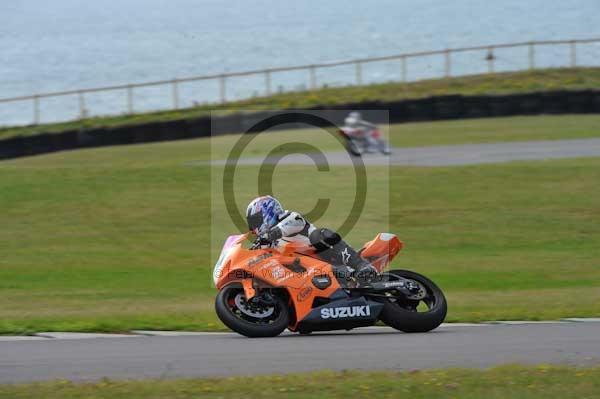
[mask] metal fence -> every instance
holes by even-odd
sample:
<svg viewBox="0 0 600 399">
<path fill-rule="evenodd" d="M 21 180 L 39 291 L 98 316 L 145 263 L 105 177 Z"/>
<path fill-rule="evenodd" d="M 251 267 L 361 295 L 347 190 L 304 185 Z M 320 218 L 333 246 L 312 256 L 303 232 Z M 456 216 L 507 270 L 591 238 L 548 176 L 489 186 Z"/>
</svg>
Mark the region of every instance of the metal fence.
<svg viewBox="0 0 600 399">
<path fill-rule="evenodd" d="M 223 104 L 229 101 L 269 95 L 285 91 L 282 85 L 275 86 L 274 80 L 276 76 L 292 72 L 304 74 L 304 83 L 296 86 L 292 91 L 312 90 L 326 86 L 344 86 L 370 84 L 380 81 L 414 81 L 429 78 L 438 78 L 504 71 L 556 67 L 598 66 L 600 62 L 600 38 L 573 40 L 553 40 L 487 45 L 410 53 L 380 57 L 356 59 L 298 66 L 274 68 L 156 81 L 151 82 L 47 93 L 0 99 L 0 104 L 20 104 L 17 111 L 23 114 L 23 107 L 30 107 L 31 119 L 16 124 L 39 123 L 51 121 L 82 119 L 90 116 L 128 114 L 147 110 L 136 106 L 135 93 L 146 88 L 156 87 L 163 89 L 153 109 L 158 110 L 178 109 L 200 104 Z M 43 118 L 41 110 L 42 103 L 52 98 L 66 98 L 75 99 L 75 111 L 71 114 L 57 117 L 55 111 L 52 118 Z M 113 96 L 110 103 L 117 104 L 117 110 L 92 112 L 88 106 L 88 100 L 97 93 L 118 92 L 121 97 Z M 197 91 L 192 95 L 193 101 L 182 101 L 182 89 L 195 82 L 210 82 L 217 85 L 217 90 Z M 237 78 L 254 78 L 250 84 L 246 83 L 246 92 L 229 96 L 228 91 L 235 87 Z M 377 80 L 377 74 L 365 72 L 366 68 L 375 63 L 387 63 L 385 71 L 379 73 L 381 79 Z M 525 49 L 524 53 L 503 54 L 506 49 Z M 457 58 L 467 53 L 477 57 L 459 62 Z M 544 48 L 553 48 L 553 52 L 540 56 Z M 66 101 L 56 109 L 64 109 L 68 106 Z M 326 71 L 343 68 L 343 73 Z M 587 56 L 583 60 L 579 60 L 580 54 Z M 0 125 L 7 125 L 6 121 L 0 120 Z M 584 51 L 584 46 L 595 46 L 588 48 Z M 340 82 L 341 75 L 346 81 Z M 435 57 L 433 63 L 429 57 Z M 409 69 L 414 64 L 414 70 Z"/>
</svg>

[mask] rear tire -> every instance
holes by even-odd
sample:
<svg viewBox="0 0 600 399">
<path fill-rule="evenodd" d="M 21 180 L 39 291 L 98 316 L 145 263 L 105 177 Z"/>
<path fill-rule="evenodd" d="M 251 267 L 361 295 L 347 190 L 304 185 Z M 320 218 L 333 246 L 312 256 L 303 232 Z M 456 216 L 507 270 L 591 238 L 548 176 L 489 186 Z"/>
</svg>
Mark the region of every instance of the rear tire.
<svg viewBox="0 0 600 399">
<path fill-rule="evenodd" d="M 234 312 L 230 304 L 231 297 L 243 292 L 243 288 L 238 284 L 232 284 L 223 288 L 218 294 L 215 301 L 215 309 L 219 318 L 227 327 L 236 332 L 247 337 L 273 337 L 278 335 L 286 329 L 289 323 L 290 318 L 288 308 L 286 302 L 278 296 L 273 296 L 276 315 L 272 320 L 270 319 L 268 323 L 263 323 L 258 319 L 254 322 L 240 318 Z"/>
<path fill-rule="evenodd" d="M 380 139 L 378 144 L 379 146 L 379 150 L 382 154 L 386 155 L 390 155 L 391 154 L 391 150 L 387 142 L 381 139 Z"/>
<path fill-rule="evenodd" d="M 425 287 L 429 295 L 433 301 L 432 305 L 426 312 L 418 312 L 402 307 L 398 302 L 386 302 L 379 318 L 387 325 L 403 332 L 411 333 L 428 332 L 438 327 L 445 319 L 447 312 L 447 301 L 442 291 L 435 283 L 424 276 L 414 272 L 406 270 L 391 270 L 387 274 L 417 281 Z"/>
</svg>

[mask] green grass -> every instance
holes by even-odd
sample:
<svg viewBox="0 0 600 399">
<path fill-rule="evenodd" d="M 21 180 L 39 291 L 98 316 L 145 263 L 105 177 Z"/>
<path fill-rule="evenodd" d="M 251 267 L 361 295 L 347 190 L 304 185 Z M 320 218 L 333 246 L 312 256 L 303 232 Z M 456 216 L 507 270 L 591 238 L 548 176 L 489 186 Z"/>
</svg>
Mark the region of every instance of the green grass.
<svg viewBox="0 0 600 399">
<path fill-rule="evenodd" d="M 568 139 L 600 137 L 600 115 L 563 115 L 559 116 L 521 117 L 499 118 L 473 119 L 427 123 L 410 123 L 391 125 L 390 130 L 391 143 L 398 147 L 412 147 L 438 145 L 452 145 L 456 144 L 506 142 L 534 140 L 545 140 Z"/>
<path fill-rule="evenodd" d="M 224 157 L 237 136 L 208 139 L 74 151 L 0 162 L 0 334 L 54 330 L 73 331 L 124 331 L 132 329 L 224 329 L 213 313 L 214 290 L 211 286 L 212 261 L 225 237 L 234 230 L 224 221 L 224 209 L 218 196 L 211 198 L 210 181 L 219 177 L 220 167 L 186 166 L 188 161 Z M 355 247 L 385 229 L 396 233 L 406 242 L 406 250 L 392 266 L 417 270 L 436 280 L 449 296 L 449 321 L 475 321 L 501 319 L 555 319 L 567 316 L 600 316 L 600 158 L 590 158 L 442 168 L 395 167 L 370 169 L 369 200 L 376 203 L 363 213 L 357 227 L 346 237 Z M 591 137 L 599 133 L 599 116 L 561 116 L 427 123 L 397 126 L 391 128 L 391 141 L 408 145 L 428 145 L 504 139 Z M 348 167 L 332 167 L 330 174 L 317 172 L 313 166 L 279 166 L 275 172 L 274 190 L 288 208 L 309 211 L 319 197 L 330 196 L 336 204 L 318 224 L 335 228 L 346 213 L 354 193 L 353 176 Z M 256 193 L 256 167 L 241 167 L 236 188 L 240 208 Z M 326 147 L 334 145 L 316 132 L 307 132 L 306 140 Z M 258 139 L 277 144 L 293 133 L 276 133 Z M 261 154 L 266 149 L 255 146 L 253 154 Z M 390 208 L 384 198 L 388 190 L 391 196 Z"/>
<path fill-rule="evenodd" d="M 295 93 L 287 93 L 235 102 L 224 105 L 208 105 L 174 111 L 166 111 L 140 114 L 90 118 L 79 121 L 32 126 L 0 128 L 0 139 L 15 136 L 60 132 L 73 129 L 100 127 L 108 127 L 193 118 L 209 114 L 210 112 L 225 113 L 236 111 L 268 110 L 293 108 L 297 109 L 367 101 L 389 101 L 419 98 L 432 96 L 458 94 L 467 95 L 522 93 L 541 91 L 560 90 L 595 89 L 600 88 L 600 68 L 566 68 L 519 72 L 498 73 L 445 79 L 437 79 L 406 83 L 393 82 L 363 86 L 356 86 L 336 88 L 323 88 L 318 90 Z"/>
<path fill-rule="evenodd" d="M 349 371 L 339 372 L 325 371 L 298 374 L 252 377 L 235 377 L 216 379 L 155 380 L 135 381 L 115 381 L 106 379 L 99 382 L 81 383 L 62 381 L 16 385 L 0 385 L 0 398 L 75 399 L 79 398 L 140 399 L 242 398 L 255 397 L 266 398 L 387 398 L 408 397 L 416 399 L 423 398 L 502 398 L 513 397 L 526 399 L 541 398 L 600 398 L 600 367 L 582 368 L 539 365 L 535 366 L 504 366 L 483 370 L 454 369 L 434 370 L 416 370 L 408 372 L 380 371 Z"/>
</svg>

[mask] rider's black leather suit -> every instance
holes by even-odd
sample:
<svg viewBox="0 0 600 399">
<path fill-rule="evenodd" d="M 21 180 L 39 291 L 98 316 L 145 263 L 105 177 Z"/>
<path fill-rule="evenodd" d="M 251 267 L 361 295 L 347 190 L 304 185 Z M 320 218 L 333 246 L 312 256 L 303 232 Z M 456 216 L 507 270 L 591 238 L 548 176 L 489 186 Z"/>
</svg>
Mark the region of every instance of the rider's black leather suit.
<svg viewBox="0 0 600 399">
<path fill-rule="evenodd" d="M 336 273 L 344 273 L 348 267 L 361 280 L 376 273 L 376 269 L 364 259 L 334 231 L 324 228 L 317 228 L 296 212 L 286 211 L 279 219 L 278 223 L 267 233 L 260 238 L 270 246 L 282 250 L 291 243 L 299 247 L 300 251 L 314 249 L 320 258 L 336 267 Z"/>
</svg>

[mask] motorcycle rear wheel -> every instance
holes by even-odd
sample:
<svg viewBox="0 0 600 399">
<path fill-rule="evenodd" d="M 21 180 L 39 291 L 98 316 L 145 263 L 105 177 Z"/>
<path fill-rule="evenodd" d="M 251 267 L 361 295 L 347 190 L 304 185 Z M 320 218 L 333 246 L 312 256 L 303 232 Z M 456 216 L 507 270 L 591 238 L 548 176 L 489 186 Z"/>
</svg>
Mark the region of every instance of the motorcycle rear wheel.
<svg viewBox="0 0 600 399">
<path fill-rule="evenodd" d="M 215 301 L 215 310 L 220 320 L 229 328 L 238 333 L 247 337 L 273 337 L 278 335 L 286 329 L 289 323 L 290 318 L 288 308 L 286 302 L 281 298 L 275 295 L 272 296 L 273 306 L 261 308 L 250 308 L 251 305 L 246 303 L 243 289 L 240 284 L 230 284 L 222 289 L 218 294 Z"/>
<path fill-rule="evenodd" d="M 390 155 L 391 153 L 391 149 L 389 145 L 385 140 L 381 139 L 379 139 L 378 142 L 378 149 L 382 154 L 386 155 Z"/>
<path fill-rule="evenodd" d="M 386 273 L 391 280 L 398 277 L 415 281 L 425 290 L 424 297 L 418 300 L 414 300 L 406 298 L 400 295 L 391 296 L 385 304 L 383 309 L 380 315 L 380 319 L 387 325 L 403 332 L 411 333 L 428 332 L 438 327 L 445 319 L 447 312 L 447 301 L 441 289 L 432 281 L 423 275 L 407 270 L 392 270 Z M 427 307 L 427 311 L 418 311 L 417 307 L 422 303 Z"/>
</svg>

